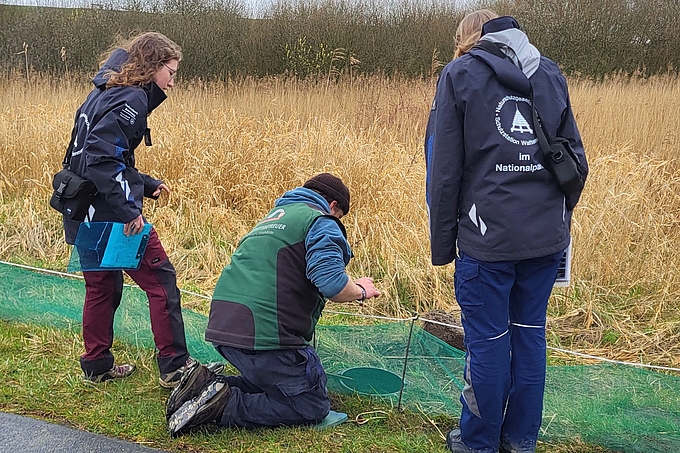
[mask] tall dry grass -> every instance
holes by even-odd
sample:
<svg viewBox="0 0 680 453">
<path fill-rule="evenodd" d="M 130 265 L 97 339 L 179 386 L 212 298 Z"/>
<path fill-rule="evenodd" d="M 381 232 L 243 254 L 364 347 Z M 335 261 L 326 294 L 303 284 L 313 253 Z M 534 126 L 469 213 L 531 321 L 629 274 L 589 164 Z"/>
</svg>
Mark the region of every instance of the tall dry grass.
<svg viewBox="0 0 680 453">
<path fill-rule="evenodd" d="M 226 84 L 182 83 L 150 118 L 155 145 L 137 150 L 138 168 L 166 181 L 173 190 L 171 197 L 147 203 L 145 215 L 153 222 L 178 271 L 180 287 L 210 294 L 217 278 L 239 240 L 285 190 L 297 186 L 314 173 L 328 171 L 341 175 L 352 191 L 352 210 L 344 220 L 356 256 L 349 269 L 354 276 L 372 275 L 386 295 L 364 310 L 393 314 L 434 309 L 455 310 L 452 287 L 452 267 L 435 268 L 430 265 L 424 190 L 423 135 L 435 82 L 366 77 L 336 84 L 280 79 L 231 81 Z M 680 366 L 680 259 L 676 250 L 680 242 L 680 178 L 678 144 L 680 89 L 677 78 L 669 76 L 641 80 L 614 77 L 601 83 L 571 81 L 572 102 L 587 149 L 592 173 L 574 219 L 574 258 L 571 287 L 557 291 L 550 307 L 550 344 L 622 359 Z M 45 79 L 29 86 L 23 79 L 0 80 L 0 221 L 0 259 L 64 269 L 70 251 L 63 243 L 59 216 L 47 206 L 51 175 L 59 168 L 75 111 L 90 89 L 87 85 Z"/>
</svg>

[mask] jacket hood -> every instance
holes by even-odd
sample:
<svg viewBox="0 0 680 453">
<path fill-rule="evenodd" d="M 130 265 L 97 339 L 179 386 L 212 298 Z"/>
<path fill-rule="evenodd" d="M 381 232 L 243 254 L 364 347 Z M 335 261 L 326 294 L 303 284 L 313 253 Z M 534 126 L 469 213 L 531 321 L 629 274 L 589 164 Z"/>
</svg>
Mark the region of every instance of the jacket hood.
<svg viewBox="0 0 680 453">
<path fill-rule="evenodd" d="M 529 80 L 519 67 L 512 63 L 510 59 L 500 52 L 500 56 L 496 54 L 480 48 L 473 47 L 468 54 L 470 57 L 477 58 L 485 62 L 494 72 L 498 81 L 500 84 L 526 96 L 530 96 L 531 86 Z"/>
<path fill-rule="evenodd" d="M 111 54 L 92 80 L 93 84 L 100 89 L 104 89 L 108 80 L 107 73 L 112 71 L 116 72 L 120 72 L 122 65 L 128 60 L 128 54 L 124 49 L 120 48 L 112 52 Z"/>
<path fill-rule="evenodd" d="M 112 71 L 119 73 L 123 65 L 128 59 L 129 55 L 124 49 L 119 48 L 114 50 L 92 80 L 93 84 L 100 90 L 105 90 L 108 79 L 107 74 Z M 142 87 L 147 93 L 149 102 L 148 109 L 149 114 L 164 101 L 168 96 L 153 80 Z"/>
<path fill-rule="evenodd" d="M 275 202 L 275 206 L 283 206 L 294 203 L 304 203 L 315 206 L 325 213 L 330 215 L 330 208 L 328 202 L 319 194 L 313 190 L 302 187 L 299 187 L 286 192 Z"/>
<path fill-rule="evenodd" d="M 541 55 L 537 48 L 530 43 L 525 33 L 521 31 L 516 20 L 509 16 L 504 16 L 490 20 L 483 25 L 481 40 L 488 41 L 500 45 L 501 50 L 507 55 L 516 66 L 520 68 L 527 78 L 532 76 L 539 67 Z"/>
</svg>

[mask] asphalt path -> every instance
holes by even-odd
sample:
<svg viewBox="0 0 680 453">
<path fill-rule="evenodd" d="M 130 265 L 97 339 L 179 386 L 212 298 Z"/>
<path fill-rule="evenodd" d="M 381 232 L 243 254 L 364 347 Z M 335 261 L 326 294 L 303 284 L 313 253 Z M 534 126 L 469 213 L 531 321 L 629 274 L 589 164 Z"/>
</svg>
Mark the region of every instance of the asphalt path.
<svg viewBox="0 0 680 453">
<path fill-rule="evenodd" d="M 8 413 L 0 413 L 0 453 L 168 453 L 167 451 L 149 448 L 138 444 L 70 428 L 56 424 Z"/>
</svg>

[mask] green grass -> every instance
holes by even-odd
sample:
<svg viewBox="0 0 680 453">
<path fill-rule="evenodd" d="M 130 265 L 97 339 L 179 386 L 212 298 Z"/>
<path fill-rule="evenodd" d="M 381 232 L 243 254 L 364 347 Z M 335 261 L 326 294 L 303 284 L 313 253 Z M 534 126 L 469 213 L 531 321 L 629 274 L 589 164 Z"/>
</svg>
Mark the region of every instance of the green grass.
<svg viewBox="0 0 680 453">
<path fill-rule="evenodd" d="M 123 439 L 174 452 L 382 452 L 446 452 L 443 434 L 456 425 L 456 421 L 449 417 L 430 418 L 425 414 L 396 411 L 369 399 L 351 396 L 331 395 L 333 409 L 348 413 L 350 422 L 322 432 L 307 428 L 263 429 L 248 430 L 228 429 L 203 431 L 176 439 L 170 438 L 165 429 L 164 402 L 169 394 L 157 385 L 158 374 L 152 351 L 120 343 L 114 343 L 114 351 L 120 363 L 130 361 L 139 367 L 129 379 L 88 386 L 82 382 L 78 359 L 82 349 L 82 339 L 77 331 L 55 329 L 0 320 L 0 374 L 3 378 L 0 388 L 0 411 L 24 415 L 92 432 Z M 540 444 L 537 453 L 605 453 L 609 451 L 577 442 L 569 445 Z"/>
</svg>

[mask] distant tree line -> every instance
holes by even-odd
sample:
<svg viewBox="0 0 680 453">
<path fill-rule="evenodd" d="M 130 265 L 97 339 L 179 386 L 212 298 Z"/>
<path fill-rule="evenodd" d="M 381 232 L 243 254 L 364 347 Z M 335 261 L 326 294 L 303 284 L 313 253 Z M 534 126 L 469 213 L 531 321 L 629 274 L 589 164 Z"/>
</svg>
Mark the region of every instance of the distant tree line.
<svg viewBox="0 0 680 453">
<path fill-rule="evenodd" d="M 247 17 L 242 6 L 229 0 L 161 0 L 163 3 L 129 2 L 123 9 L 98 4 L 90 8 L 61 8 L 0 5 L 0 68 L 5 70 L 30 71 L 56 75 L 92 73 L 97 67 L 101 54 L 118 39 L 136 32 L 150 30 L 162 32 L 180 44 L 185 54 L 181 67 L 182 77 L 199 77 L 207 80 L 233 77 L 289 74 L 301 77 L 314 76 L 335 77 L 345 73 L 379 73 L 417 77 L 434 75 L 452 57 L 455 46 L 454 35 L 458 22 L 471 8 L 465 10 L 414 0 L 402 0 L 381 6 L 370 0 L 280 0 L 256 19 Z M 677 70 L 680 64 L 680 0 L 500 0 L 482 4 L 500 13 L 514 15 L 541 53 L 556 60 L 566 72 L 598 77 L 615 72 L 651 74 Z"/>
</svg>

